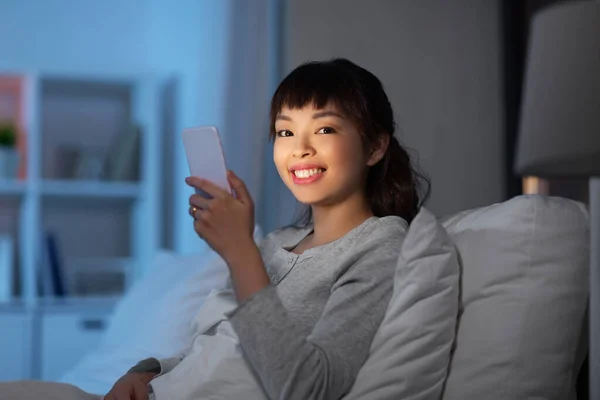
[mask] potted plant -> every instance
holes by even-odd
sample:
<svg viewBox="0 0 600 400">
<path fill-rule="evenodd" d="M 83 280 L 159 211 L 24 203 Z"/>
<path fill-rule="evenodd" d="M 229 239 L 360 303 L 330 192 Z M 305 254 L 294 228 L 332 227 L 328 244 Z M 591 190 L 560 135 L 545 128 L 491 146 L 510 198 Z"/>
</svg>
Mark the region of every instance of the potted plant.
<svg viewBox="0 0 600 400">
<path fill-rule="evenodd" d="M 13 123 L 0 123 L 0 178 L 11 179 L 16 179 L 19 160 L 18 153 L 16 147 L 17 143 L 17 130 Z"/>
</svg>

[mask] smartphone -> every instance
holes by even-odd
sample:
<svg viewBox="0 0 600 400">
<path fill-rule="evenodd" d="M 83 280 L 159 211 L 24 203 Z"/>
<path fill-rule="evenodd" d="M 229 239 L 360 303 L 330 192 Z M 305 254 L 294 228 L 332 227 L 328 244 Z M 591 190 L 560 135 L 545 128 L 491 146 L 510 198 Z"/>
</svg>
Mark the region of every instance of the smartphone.
<svg viewBox="0 0 600 400">
<path fill-rule="evenodd" d="M 227 177 L 227 171 L 223 149 L 219 133 L 215 126 L 198 126 L 184 129 L 182 135 L 183 142 L 191 176 L 196 176 L 212 182 L 232 194 Z M 213 198 L 208 193 L 196 188 L 195 193 L 207 198 Z"/>
</svg>

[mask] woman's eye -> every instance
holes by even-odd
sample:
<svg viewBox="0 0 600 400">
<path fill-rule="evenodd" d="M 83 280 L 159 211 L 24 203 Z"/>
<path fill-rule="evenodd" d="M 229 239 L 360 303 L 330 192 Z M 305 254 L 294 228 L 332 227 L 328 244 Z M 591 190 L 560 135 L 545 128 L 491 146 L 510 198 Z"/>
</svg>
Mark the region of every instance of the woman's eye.
<svg viewBox="0 0 600 400">
<path fill-rule="evenodd" d="M 277 137 L 287 137 L 292 136 L 292 132 L 288 130 L 279 130 L 281 131 L 277 131 L 276 134 Z"/>
<path fill-rule="evenodd" d="M 335 132 L 334 128 L 328 127 L 324 127 L 320 129 L 319 129 L 318 133 L 327 134 L 333 133 Z"/>
</svg>

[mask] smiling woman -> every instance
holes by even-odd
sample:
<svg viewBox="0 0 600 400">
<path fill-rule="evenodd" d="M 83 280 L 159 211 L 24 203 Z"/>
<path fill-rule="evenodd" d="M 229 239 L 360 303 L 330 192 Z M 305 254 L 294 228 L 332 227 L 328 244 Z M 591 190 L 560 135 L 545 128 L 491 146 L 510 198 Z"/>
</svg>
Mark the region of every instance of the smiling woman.
<svg viewBox="0 0 600 400">
<path fill-rule="evenodd" d="M 345 59 L 336 59 L 331 61 L 307 63 L 297 68 L 283 80 L 273 97 L 270 114 L 270 137 L 274 142 L 274 160 L 281 178 L 300 202 L 309 206 L 296 224 L 305 226 L 312 221 L 316 206 L 332 204 L 342 199 L 357 202 L 357 192 L 375 216 L 394 215 L 400 216 L 410 222 L 420 206 L 429 196 L 429 181 L 411 161 L 410 157 L 394 136 L 395 126 L 392 107 L 379 79 L 368 71 Z M 304 174 L 313 174 L 304 170 L 321 168 L 323 173 L 311 179 Z M 326 192 L 316 189 L 317 184 L 328 188 Z"/>
<path fill-rule="evenodd" d="M 380 81 L 371 73 L 347 60 L 338 60 L 301 65 L 279 85 L 272 102 L 270 138 L 274 140 L 273 158 L 280 177 L 298 201 L 308 206 L 310 213 L 304 227 L 289 227 L 274 231 L 257 248 L 251 240 L 252 200 L 242 181 L 230 173 L 230 183 L 235 192 L 233 196 L 201 179 L 189 178 L 187 183 L 208 192 L 214 198 L 206 199 L 192 194 L 190 201 L 195 230 L 228 263 L 233 291 L 240 305 L 226 316 L 238 338 L 245 360 L 258 378 L 259 386 L 243 387 L 244 398 L 262 398 L 261 387 L 269 399 L 338 399 L 349 390 L 368 353 L 373 336 L 382 319 L 391 294 L 392 278 L 407 226 L 421 208 L 420 184 L 424 182 L 427 195 L 428 182 L 416 172 L 407 153 L 394 137 L 393 111 Z M 142 363 L 135 371 L 160 371 L 164 373 L 150 383 L 159 400 L 165 398 L 202 398 L 202 370 L 190 371 L 201 366 L 203 345 L 198 345 L 172 368 L 169 360 Z M 219 361 L 224 373 L 239 365 L 239 361 Z M 199 379 L 182 386 L 177 376 L 193 376 Z"/>
</svg>

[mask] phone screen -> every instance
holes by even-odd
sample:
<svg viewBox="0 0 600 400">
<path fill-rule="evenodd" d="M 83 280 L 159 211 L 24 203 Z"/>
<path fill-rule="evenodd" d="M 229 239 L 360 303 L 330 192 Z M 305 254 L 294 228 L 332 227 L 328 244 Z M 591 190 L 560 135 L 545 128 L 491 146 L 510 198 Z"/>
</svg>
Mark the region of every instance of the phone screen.
<svg viewBox="0 0 600 400">
<path fill-rule="evenodd" d="M 221 140 L 217 128 L 213 126 L 202 126 L 198 127 L 183 129 L 182 138 L 191 175 L 199 177 L 210 181 L 231 193 L 227 177 L 227 170 Z M 210 198 L 211 196 L 199 189 L 196 189 L 196 193 L 205 197 Z"/>
</svg>

